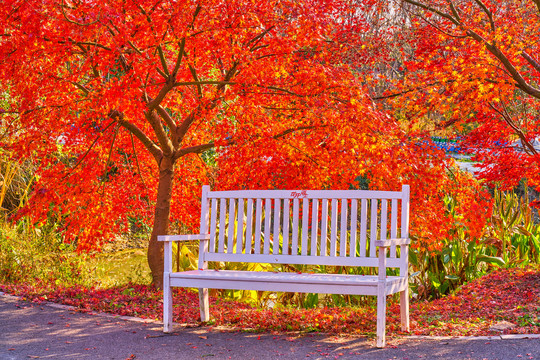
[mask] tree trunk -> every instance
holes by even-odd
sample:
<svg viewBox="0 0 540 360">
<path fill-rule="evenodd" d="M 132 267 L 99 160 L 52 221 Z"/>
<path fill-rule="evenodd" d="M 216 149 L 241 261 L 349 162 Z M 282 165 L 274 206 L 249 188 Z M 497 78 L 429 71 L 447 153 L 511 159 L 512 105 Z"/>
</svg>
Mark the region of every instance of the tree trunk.
<svg viewBox="0 0 540 360">
<path fill-rule="evenodd" d="M 174 173 L 174 162 L 171 158 L 163 157 L 160 163 L 160 168 L 159 179 L 153 229 L 148 246 L 147 259 L 151 271 L 153 284 L 158 288 L 162 288 L 163 284 L 163 270 L 164 265 L 163 248 L 163 243 L 157 241 L 157 235 L 168 235 L 170 207 Z"/>
</svg>

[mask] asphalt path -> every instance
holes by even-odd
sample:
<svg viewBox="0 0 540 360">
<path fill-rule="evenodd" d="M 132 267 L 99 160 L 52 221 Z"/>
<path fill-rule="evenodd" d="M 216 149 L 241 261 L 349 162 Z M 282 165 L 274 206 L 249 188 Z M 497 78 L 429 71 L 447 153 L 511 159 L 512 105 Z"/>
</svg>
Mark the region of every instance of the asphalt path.
<svg viewBox="0 0 540 360">
<path fill-rule="evenodd" d="M 178 327 L 173 334 L 164 334 L 160 324 L 135 318 L 126 318 L 103 314 L 82 313 L 63 305 L 33 303 L 0 293 L 0 359 L 181 359 L 209 359 L 213 360 L 230 359 L 336 359 L 379 360 L 446 359 L 481 360 L 540 359 L 540 335 L 519 336 L 468 338 L 432 338 L 406 337 L 389 339 L 387 347 L 383 349 L 376 349 L 374 339 L 362 337 L 339 337 L 320 334 L 263 334 L 240 332 L 228 332 L 203 327 L 189 328 Z"/>
</svg>

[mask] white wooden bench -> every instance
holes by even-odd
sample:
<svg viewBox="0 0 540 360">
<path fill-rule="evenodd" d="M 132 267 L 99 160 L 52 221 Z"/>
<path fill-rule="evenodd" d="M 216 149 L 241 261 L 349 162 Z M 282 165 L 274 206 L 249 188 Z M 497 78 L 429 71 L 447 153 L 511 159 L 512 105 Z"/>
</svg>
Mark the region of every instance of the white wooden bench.
<svg viewBox="0 0 540 360">
<path fill-rule="evenodd" d="M 400 292 L 401 326 L 403 331 L 409 331 L 408 265 L 409 187 L 404 185 L 401 191 L 325 190 L 316 191 L 256 190 L 234 191 L 210 191 L 209 186 L 203 186 L 200 234 L 160 236 L 159 240 L 165 242 L 164 295 L 163 312 L 164 332 L 172 331 L 172 302 L 171 287 L 190 287 L 199 289 L 201 321 L 209 321 L 208 288 L 227 289 L 337 294 L 368 295 L 377 296 L 377 347 L 385 347 L 386 296 Z M 361 275 L 283 272 L 265 272 L 222 270 L 218 271 L 208 270 L 208 262 L 232 262 L 370 267 L 378 268 L 378 275 Z M 200 240 L 198 270 L 178 272 L 172 271 L 173 241 Z M 387 276 L 386 268 L 399 268 L 399 276 Z"/>
</svg>

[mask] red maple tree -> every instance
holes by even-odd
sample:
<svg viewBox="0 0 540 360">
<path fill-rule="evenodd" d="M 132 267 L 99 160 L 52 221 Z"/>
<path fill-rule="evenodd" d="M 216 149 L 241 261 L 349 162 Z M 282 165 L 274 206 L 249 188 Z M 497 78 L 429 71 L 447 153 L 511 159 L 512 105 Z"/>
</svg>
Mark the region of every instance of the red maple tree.
<svg viewBox="0 0 540 360">
<path fill-rule="evenodd" d="M 413 122 L 428 122 L 434 125 L 431 129 L 440 130 L 450 129 L 463 137 L 463 143 L 480 163 L 481 177 L 491 182 L 501 183 L 504 188 L 516 186 L 521 179 L 526 178 L 531 185 L 540 189 L 540 120 L 538 116 L 540 95 L 540 61 L 538 57 L 540 29 L 540 4 L 537 0 L 521 1 L 463 0 L 437 0 L 433 1 L 415 0 L 389 2 L 379 2 L 375 8 L 387 8 L 400 9 L 403 22 L 407 24 L 397 51 L 402 75 L 393 81 L 397 85 L 379 97 L 390 102 Z"/>
<path fill-rule="evenodd" d="M 481 231 L 486 206 L 483 195 L 469 177 L 447 177 L 448 162 L 410 137 L 398 122 L 375 108 L 349 63 L 343 61 L 344 38 L 363 28 L 360 23 L 345 21 L 342 15 L 356 12 L 347 1 L 313 0 L 291 1 L 147 1 L 7 0 L 0 10 L 0 79 L 8 103 L 2 111 L 2 120 L 11 141 L 3 143 L 16 156 L 38 158 L 38 180 L 25 213 L 40 222 L 53 219 L 63 226 L 65 240 L 76 241 L 81 251 L 97 248 L 124 228 L 130 216 L 154 223 L 148 247 L 148 259 L 155 284 L 162 283 L 163 253 L 156 236 L 167 233 L 171 219 L 195 230 L 199 217 L 199 193 L 202 184 L 212 181 L 214 188 L 348 188 L 359 175 L 370 179 L 372 188 L 397 189 L 403 182 L 413 185 L 414 231 L 421 247 L 434 250 L 452 225 L 445 216 L 441 193 L 451 190 L 463 198 L 461 210 L 470 221 L 472 234 Z"/>
</svg>

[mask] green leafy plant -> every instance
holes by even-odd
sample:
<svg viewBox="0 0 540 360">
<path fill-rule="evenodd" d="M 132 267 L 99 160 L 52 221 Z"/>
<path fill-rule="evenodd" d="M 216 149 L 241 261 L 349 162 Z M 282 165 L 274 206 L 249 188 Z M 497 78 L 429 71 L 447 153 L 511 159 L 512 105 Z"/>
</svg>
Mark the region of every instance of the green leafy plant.
<svg viewBox="0 0 540 360">
<path fill-rule="evenodd" d="M 413 249 L 410 253 L 410 263 L 413 271 L 411 276 L 413 293 L 420 298 L 437 298 L 454 291 L 463 284 L 479 277 L 487 272 L 489 268 L 503 266 L 505 262 L 496 252 L 490 242 L 483 239 L 472 239 L 468 237 L 459 215 L 455 212 L 456 200 L 450 196 L 445 196 L 445 203 L 448 215 L 457 224 L 449 234 L 449 238 L 444 242 L 440 251 L 434 252 L 421 251 Z"/>
<path fill-rule="evenodd" d="M 485 242 L 493 246 L 496 250 L 496 254 L 503 259 L 508 266 L 524 265 L 530 263 L 540 263 L 540 225 L 534 223 L 533 217 L 533 213 L 529 205 L 528 196 L 521 198 L 513 191 L 505 192 L 495 189 L 493 213 L 490 223 L 488 227 Z M 529 192 L 525 185 L 525 195 Z"/>
</svg>

